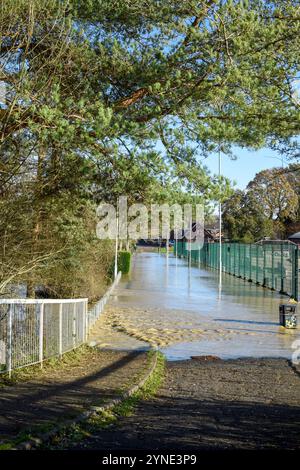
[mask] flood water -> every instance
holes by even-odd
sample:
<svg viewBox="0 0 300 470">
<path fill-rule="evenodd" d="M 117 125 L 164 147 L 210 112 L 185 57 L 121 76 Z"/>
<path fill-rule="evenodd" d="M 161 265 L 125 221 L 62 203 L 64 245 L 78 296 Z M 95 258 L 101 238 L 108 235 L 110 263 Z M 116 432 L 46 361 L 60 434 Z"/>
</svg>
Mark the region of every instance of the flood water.
<svg viewBox="0 0 300 470">
<path fill-rule="evenodd" d="M 184 324 L 185 318 L 190 328 L 204 324 L 207 332 L 214 332 L 191 341 L 178 341 L 161 348 L 169 360 L 186 359 L 193 355 L 214 355 L 225 358 L 248 357 L 285 357 L 290 359 L 293 352 L 292 343 L 300 337 L 299 329 L 289 330 L 280 327 L 278 323 L 279 304 L 288 301 L 288 297 L 284 296 L 224 273 L 222 275 L 222 287 L 220 288 L 218 271 L 205 269 L 200 266 L 188 266 L 186 260 L 177 259 L 172 255 L 145 252 L 134 255 L 131 274 L 120 282 L 111 301 L 112 306 L 146 310 L 148 317 L 152 315 L 153 323 L 166 312 Z"/>
</svg>

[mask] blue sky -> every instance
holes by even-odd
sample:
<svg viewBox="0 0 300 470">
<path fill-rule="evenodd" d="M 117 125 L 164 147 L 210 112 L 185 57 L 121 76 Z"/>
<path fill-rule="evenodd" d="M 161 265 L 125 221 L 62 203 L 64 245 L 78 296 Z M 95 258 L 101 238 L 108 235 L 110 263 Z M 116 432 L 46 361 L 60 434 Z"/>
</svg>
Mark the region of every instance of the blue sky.
<svg viewBox="0 0 300 470">
<path fill-rule="evenodd" d="M 262 149 L 258 151 L 252 151 L 244 149 L 236 148 L 235 147 L 234 152 L 237 157 L 237 160 L 231 160 L 228 156 L 224 155 L 222 157 L 222 174 L 232 180 L 236 181 L 236 188 L 244 189 L 247 186 L 248 182 L 254 178 L 255 174 L 262 170 L 274 167 L 282 167 L 281 157 L 279 154 L 269 149 Z M 213 174 L 218 174 L 218 155 L 214 154 L 203 160 L 203 162 Z M 288 164 L 284 161 L 284 167 Z"/>
</svg>

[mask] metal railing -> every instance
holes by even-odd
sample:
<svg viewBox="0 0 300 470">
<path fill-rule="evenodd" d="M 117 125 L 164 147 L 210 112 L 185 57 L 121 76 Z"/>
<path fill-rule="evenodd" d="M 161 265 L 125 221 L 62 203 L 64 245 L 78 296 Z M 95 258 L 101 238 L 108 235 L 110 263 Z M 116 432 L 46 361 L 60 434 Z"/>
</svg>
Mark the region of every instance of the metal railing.
<svg viewBox="0 0 300 470">
<path fill-rule="evenodd" d="M 87 341 L 89 331 L 102 312 L 109 297 L 122 276 L 120 272 L 105 294 L 98 302 L 88 309 L 88 299 L 0 299 L 0 373 L 6 372 L 10 375 L 12 370 L 38 363 L 42 364 L 44 360 L 54 357 L 60 357 L 65 353 L 79 347 Z"/>
<path fill-rule="evenodd" d="M 235 243 L 222 243 L 222 271 L 228 273 L 290 296 L 296 300 L 299 300 L 299 249 L 296 244 L 286 241 L 261 241 L 253 244 Z M 220 248 L 219 243 L 205 243 L 202 248 L 189 250 L 189 243 L 182 241 L 177 241 L 177 254 L 186 258 L 190 257 L 192 262 L 216 269 L 219 269 L 219 252 Z"/>
<path fill-rule="evenodd" d="M 120 272 L 119 271 L 116 278 L 104 295 L 101 299 L 89 308 L 88 312 L 87 323 L 87 328 L 89 332 L 102 312 L 108 300 L 114 289 L 119 282 L 121 278 L 122 273 Z"/>
</svg>

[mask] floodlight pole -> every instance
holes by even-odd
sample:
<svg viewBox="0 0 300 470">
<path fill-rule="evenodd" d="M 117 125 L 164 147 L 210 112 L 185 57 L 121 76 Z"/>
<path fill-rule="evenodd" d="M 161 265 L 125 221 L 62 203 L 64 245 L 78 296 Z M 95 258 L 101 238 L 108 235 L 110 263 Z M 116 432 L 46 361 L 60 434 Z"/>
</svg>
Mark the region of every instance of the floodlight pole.
<svg viewBox="0 0 300 470">
<path fill-rule="evenodd" d="M 115 254 L 114 271 L 114 279 L 116 279 L 118 274 L 118 239 L 119 223 L 118 212 L 116 215 L 116 232 L 115 237 L 116 235 L 115 242 Z"/>
<path fill-rule="evenodd" d="M 190 232 L 189 237 L 189 268 L 191 268 L 191 247 L 192 245 L 191 246 L 192 241 L 191 243 L 192 231 L 192 219 L 190 219 L 190 223 L 189 232 Z"/>
<path fill-rule="evenodd" d="M 219 284 L 221 288 L 222 280 L 222 209 L 221 198 L 219 201 Z M 219 146 L 219 178 L 221 178 L 221 169 L 222 171 L 221 164 L 221 156 L 222 158 L 221 151 L 221 146 Z M 220 184 L 220 190 L 221 188 L 221 181 Z"/>
</svg>

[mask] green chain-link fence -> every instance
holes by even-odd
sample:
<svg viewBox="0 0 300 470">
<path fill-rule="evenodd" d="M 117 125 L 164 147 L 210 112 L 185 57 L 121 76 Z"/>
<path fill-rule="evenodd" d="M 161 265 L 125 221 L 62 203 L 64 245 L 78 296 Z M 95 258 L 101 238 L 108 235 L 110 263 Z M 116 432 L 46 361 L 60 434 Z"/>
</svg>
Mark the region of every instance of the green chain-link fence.
<svg viewBox="0 0 300 470">
<path fill-rule="evenodd" d="M 225 272 L 269 288 L 288 295 L 298 301 L 298 276 L 299 254 L 298 246 L 290 242 L 270 241 L 262 241 L 254 244 L 232 243 L 222 243 L 222 270 Z M 191 243 L 178 240 L 175 247 L 174 251 L 180 257 L 190 258 L 191 262 L 217 269 L 219 269 L 219 243 L 205 243 L 201 249 Z"/>
</svg>

